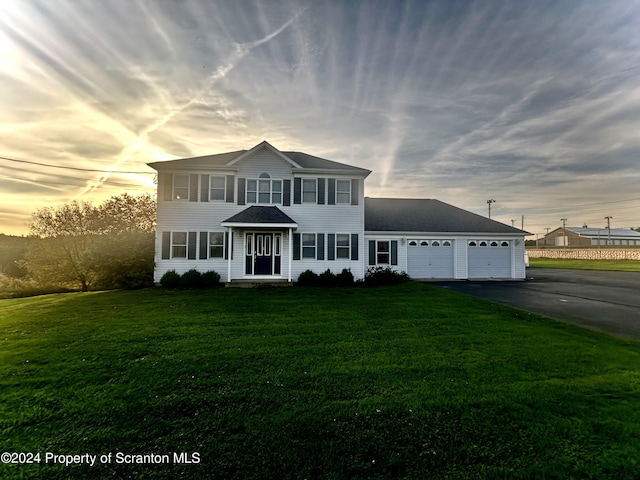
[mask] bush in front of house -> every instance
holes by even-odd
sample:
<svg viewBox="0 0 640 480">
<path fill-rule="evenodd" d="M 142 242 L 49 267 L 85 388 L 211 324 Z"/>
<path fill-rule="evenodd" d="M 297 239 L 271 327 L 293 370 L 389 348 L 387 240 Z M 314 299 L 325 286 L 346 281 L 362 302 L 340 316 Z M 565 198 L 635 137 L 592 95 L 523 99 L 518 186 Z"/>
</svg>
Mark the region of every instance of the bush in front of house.
<svg viewBox="0 0 640 480">
<path fill-rule="evenodd" d="M 379 267 L 370 267 L 365 274 L 364 282 L 366 286 L 381 286 L 394 285 L 410 281 L 410 278 L 406 272 L 402 271 L 400 272 L 396 271 L 389 267 Z"/>
<path fill-rule="evenodd" d="M 179 288 L 181 284 L 181 276 L 174 270 L 170 270 L 165 273 L 160 280 L 160 283 L 163 288 L 174 289 Z"/>
<path fill-rule="evenodd" d="M 317 274 L 310 270 L 306 270 L 299 275 L 298 280 L 298 285 L 307 287 L 318 286 L 319 283 Z"/>
<path fill-rule="evenodd" d="M 340 274 L 335 274 L 328 269 L 320 274 L 317 274 L 310 270 L 306 270 L 299 275 L 297 283 L 299 286 L 312 287 L 348 287 L 354 285 L 354 277 L 350 270 L 345 268 Z"/>
<path fill-rule="evenodd" d="M 208 271 L 202 274 L 202 288 L 206 288 L 205 289 L 218 287 L 220 284 L 220 274 L 214 271 Z"/>
<path fill-rule="evenodd" d="M 194 269 L 192 269 L 181 275 L 174 270 L 168 271 L 162 276 L 160 283 L 163 288 L 174 289 L 208 289 L 218 287 L 220 284 L 220 275 L 214 271 L 209 271 L 202 273 Z"/>
</svg>

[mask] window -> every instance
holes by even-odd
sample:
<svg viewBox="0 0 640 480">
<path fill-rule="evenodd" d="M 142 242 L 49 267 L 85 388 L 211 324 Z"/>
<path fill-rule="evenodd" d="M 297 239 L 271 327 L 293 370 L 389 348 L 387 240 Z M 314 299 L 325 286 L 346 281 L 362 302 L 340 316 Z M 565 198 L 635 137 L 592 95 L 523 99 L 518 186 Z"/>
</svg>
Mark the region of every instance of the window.
<svg viewBox="0 0 640 480">
<path fill-rule="evenodd" d="M 336 258 L 341 259 L 350 259 L 350 234 L 336 234 Z"/>
<path fill-rule="evenodd" d="M 210 186 L 209 201 L 225 201 L 225 194 L 226 178 L 223 176 L 210 176 Z"/>
<path fill-rule="evenodd" d="M 498 242 L 494 241 L 493 240 L 490 244 L 491 247 L 496 247 L 498 246 Z"/>
<path fill-rule="evenodd" d="M 336 180 L 336 204 L 351 204 L 351 180 Z"/>
<path fill-rule="evenodd" d="M 189 175 L 185 175 L 175 174 L 173 177 L 173 200 L 189 200 Z"/>
<path fill-rule="evenodd" d="M 311 258 L 316 259 L 316 234 L 303 233 L 301 238 L 302 240 L 302 258 Z"/>
<path fill-rule="evenodd" d="M 436 240 L 437 241 L 432 241 L 431 244 L 433 247 L 438 247 L 440 246 L 440 242 Z"/>
<path fill-rule="evenodd" d="M 218 232 L 209 232 L 209 258 L 224 258 L 224 233 Z"/>
<path fill-rule="evenodd" d="M 187 258 L 187 232 L 172 232 L 171 236 L 172 244 L 172 258 Z"/>
<path fill-rule="evenodd" d="M 317 203 L 317 179 L 302 179 L 302 203 Z"/>
<path fill-rule="evenodd" d="M 447 241 L 449 240 L 443 242 L 443 246 L 444 246 L 448 247 L 451 246 L 451 241 Z"/>
<path fill-rule="evenodd" d="M 502 247 L 508 247 L 509 245 L 509 243 L 505 241 L 504 240 L 501 244 Z"/>
<path fill-rule="evenodd" d="M 481 247 L 486 247 L 488 245 L 486 241 L 481 241 L 479 245 Z"/>
<path fill-rule="evenodd" d="M 412 241 L 409 242 L 409 246 L 417 246 L 417 242 L 412 240 Z"/>
<path fill-rule="evenodd" d="M 430 244 L 426 241 L 421 241 L 420 245 L 423 246 L 427 246 Z"/>
<path fill-rule="evenodd" d="M 383 264 L 390 264 L 390 241 L 380 241 L 380 240 L 376 242 L 376 262 L 378 265 Z"/>
<path fill-rule="evenodd" d="M 261 173 L 258 179 L 251 179 L 247 180 L 246 189 L 246 203 L 251 204 L 282 204 L 282 180 L 272 180 L 268 173 Z"/>
<path fill-rule="evenodd" d="M 468 246 L 473 247 L 477 246 L 477 243 L 474 241 L 470 241 L 468 244 Z"/>
</svg>

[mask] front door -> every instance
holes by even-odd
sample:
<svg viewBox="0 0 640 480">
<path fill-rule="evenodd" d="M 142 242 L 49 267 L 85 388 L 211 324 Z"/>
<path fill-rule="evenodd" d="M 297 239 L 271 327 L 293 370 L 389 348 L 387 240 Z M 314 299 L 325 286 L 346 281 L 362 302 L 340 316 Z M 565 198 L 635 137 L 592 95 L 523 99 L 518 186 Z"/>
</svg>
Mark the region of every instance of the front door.
<svg viewBox="0 0 640 480">
<path fill-rule="evenodd" d="M 246 234 L 246 253 L 245 274 L 250 275 L 262 276 L 271 275 L 280 275 L 280 253 L 281 235 L 278 233 L 266 233 L 250 232 Z"/>
</svg>

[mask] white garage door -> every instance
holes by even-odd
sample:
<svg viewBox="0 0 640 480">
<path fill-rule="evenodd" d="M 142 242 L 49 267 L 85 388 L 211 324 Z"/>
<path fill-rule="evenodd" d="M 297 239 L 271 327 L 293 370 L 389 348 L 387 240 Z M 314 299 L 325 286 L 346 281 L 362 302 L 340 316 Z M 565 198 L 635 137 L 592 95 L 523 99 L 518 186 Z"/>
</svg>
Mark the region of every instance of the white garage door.
<svg viewBox="0 0 640 480">
<path fill-rule="evenodd" d="M 473 240 L 468 242 L 468 278 L 511 278 L 511 242 L 507 241 L 483 240 Z"/>
<path fill-rule="evenodd" d="M 425 239 L 423 240 L 410 240 L 408 244 L 407 272 L 411 278 L 454 278 L 453 240 L 441 240 Z"/>
</svg>

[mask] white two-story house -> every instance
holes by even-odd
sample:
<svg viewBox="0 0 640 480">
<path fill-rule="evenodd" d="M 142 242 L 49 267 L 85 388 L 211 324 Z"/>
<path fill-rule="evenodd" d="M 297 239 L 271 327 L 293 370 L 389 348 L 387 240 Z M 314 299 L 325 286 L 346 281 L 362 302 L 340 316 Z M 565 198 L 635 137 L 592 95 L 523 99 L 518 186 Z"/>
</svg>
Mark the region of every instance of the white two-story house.
<svg viewBox="0 0 640 480">
<path fill-rule="evenodd" d="M 370 199 L 364 197 L 364 182 L 370 171 L 298 152 L 281 152 L 265 141 L 247 150 L 148 164 L 158 172 L 156 254 L 155 259 L 155 282 L 171 269 L 181 274 L 193 268 L 202 272 L 213 270 L 219 273 L 222 281 L 266 279 L 293 282 L 307 269 L 320 273 L 328 269 L 336 273 L 348 268 L 356 279 L 362 279 L 370 266 L 386 266 L 405 271 L 415 278 L 524 278 L 524 236 L 528 233 L 434 200 Z"/>
</svg>

